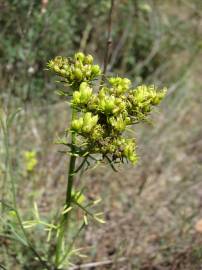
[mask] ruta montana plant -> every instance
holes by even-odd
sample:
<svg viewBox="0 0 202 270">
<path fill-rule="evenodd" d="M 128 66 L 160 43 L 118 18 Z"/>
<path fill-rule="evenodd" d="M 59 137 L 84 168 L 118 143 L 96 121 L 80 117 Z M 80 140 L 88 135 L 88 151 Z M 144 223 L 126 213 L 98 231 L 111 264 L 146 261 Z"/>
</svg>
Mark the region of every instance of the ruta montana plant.
<svg viewBox="0 0 202 270">
<path fill-rule="evenodd" d="M 62 267 L 73 250 L 73 244 L 65 245 L 66 233 L 69 227 L 70 215 L 75 206 L 80 207 L 83 212 L 83 222 L 80 227 L 79 232 L 88 222 L 88 217 L 92 217 L 98 221 L 103 222 L 98 214 L 93 214 L 89 209 L 92 205 L 87 204 L 83 205 L 80 200 L 82 193 L 73 189 L 74 177 L 81 170 L 87 169 L 92 163 L 91 161 L 100 162 L 107 162 L 114 170 L 117 163 L 131 162 L 133 165 L 137 162 L 136 141 L 134 137 L 127 137 L 128 131 L 133 125 L 146 120 L 153 107 L 158 105 L 165 95 L 166 91 L 165 89 L 157 91 L 153 85 L 149 86 L 143 85 L 133 88 L 130 80 L 126 78 L 114 77 L 107 77 L 103 76 L 101 69 L 98 65 L 93 64 L 93 57 L 90 55 L 85 55 L 81 52 L 77 52 L 72 59 L 59 56 L 48 62 L 48 68 L 61 78 L 60 80 L 68 89 L 60 92 L 70 103 L 72 119 L 67 132 L 69 135 L 66 139 L 62 139 L 58 142 L 68 147 L 70 158 L 65 205 L 58 228 L 56 249 L 55 264 L 58 268 Z M 76 159 L 81 160 L 78 165 Z"/>
</svg>

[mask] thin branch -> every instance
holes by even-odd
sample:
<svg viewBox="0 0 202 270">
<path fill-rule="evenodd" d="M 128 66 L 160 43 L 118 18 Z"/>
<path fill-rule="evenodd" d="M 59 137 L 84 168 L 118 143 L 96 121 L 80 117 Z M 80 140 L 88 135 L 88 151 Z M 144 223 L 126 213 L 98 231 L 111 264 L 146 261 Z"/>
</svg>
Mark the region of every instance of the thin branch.
<svg viewBox="0 0 202 270">
<path fill-rule="evenodd" d="M 88 263 L 76 266 L 74 266 L 68 269 L 71 270 L 86 269 L 90 269 L 92 267 L 99 267 L 104 265 L 108 265 L 112 264 L 116 262 L 122 262 L 126 261 L 126 258 L 121 258 L 116 260 L 112 261 L 114 260 L 109 260 L 97 262 Z"/>
<path fill-rule="evenodd" d="M 104 60 L 103 76 L 102 80 L 103 82 L 104 76 L 106 74 L 108 62 L 109 60 L 109 49 L 112 42 L 111 32 L 112 30 L 112 17 L 114 5 L 115 0 L 111 0 L 111 4 L 109 14 L 108 20 L 108 24 L 107 41 L 105 53 Z"/>
</svg>

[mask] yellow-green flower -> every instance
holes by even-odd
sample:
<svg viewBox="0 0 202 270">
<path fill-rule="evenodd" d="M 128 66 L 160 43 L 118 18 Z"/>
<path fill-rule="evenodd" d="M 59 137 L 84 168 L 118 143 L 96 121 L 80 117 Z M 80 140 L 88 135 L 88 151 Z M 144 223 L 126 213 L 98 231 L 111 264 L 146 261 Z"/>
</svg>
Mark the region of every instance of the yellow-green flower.
<svg viewBox="0 0 202 270">
<path fill-rule="evenodd" d="M 113 109 L 114 110 L 116 105 L 115 104 L 115 97 L 113 96 L 106 96 L 104 97 L 99 99 L 98 108 L 101 111 L 107 114 L 113 113 Z"/>
<path fill-rule="evenodd" d="M 137 161 L 137 156 L 135 150 L 135 143 L 133 139 L 128 139 L 126 142 L 124 150 L 124 154 L 127 159 L 133 164 L 135 164 Z"/>
<path fill-rule="evenodd" d="M 88 103 L 91 98 L 92 94 L 92 88 L 90 88 L 87 82 L 82 82 L 79 88 L 79 91 L 75 91 L 73 94 L 72 103 L 74 105 L 83 105 Z"/>
<path fill-rule="evenodd" d="M 120 132 L 125 130 L 127 122 L 126 122 L 124 118 L 123 120 L 123 118 L 121 115 L 117 117 L 111 117 L 109 120 L 110 124 L 118 131 Z"/>
<path fill-rule="evenodd" d="M 93 56 L 89 54 L 90 55 L 85 56 L 84 62 L 86 63 L 84 64 L 92 64 L 94 59 L 93 60 Z"/>
<path fill-rule="evenodd" d="M 86 112 L 83 118 L 83 122 L 82 131 L 85 133 L 87 133 L 91 132 L 91 131 L 96 124 L 97 124 L 98 120 L 98 115 L 92 115 L 92 113 L 91 112 L 87 112 L 87 114 Z"/>
<path fill-rule="evenodd" d="M 71 129 L 74 131 L 79 132 L 77 133 L 81 132 L 83 124 L 83 118 L 78 118 L 80 119 L 76 119 L 72 121 L 71 125 Z"/>
<path fill-rule="evenodd" d="M 79 60 L 79 61 L 83 62 L 85 58 L 85 55 L 81 52 L 77 52 L 77 54 L 76 52 L 74 56 L 75 60 Z"/>
<path fill-rule="evenodd" d="M 127 90 L 128 91 L 131 84 L 131 81 L 129 79 L 125 78 L 116 77 L 112 77 L 108 79 L 110 80 L 109 81 L 112 86 L 111 91 L 111 93 L 118 95 L 124 94 Z"/>
<path fill-rule="evenodd" d="M 35 151 L 25 151 L 24 153 L 25 165 L 26 169 L 28 172 L 32 172 L 36 166 L 38 162 L 37 160 L 36 153 Z"/>
</svg>

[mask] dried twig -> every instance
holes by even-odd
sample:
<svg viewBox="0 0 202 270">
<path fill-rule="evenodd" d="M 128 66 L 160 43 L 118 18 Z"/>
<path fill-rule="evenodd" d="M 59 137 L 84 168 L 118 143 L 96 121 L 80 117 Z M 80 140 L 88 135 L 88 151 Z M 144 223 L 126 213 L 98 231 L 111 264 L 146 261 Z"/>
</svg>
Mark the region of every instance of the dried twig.
<svg viewBox="0 0 202 270">
<path fill-rule="evenodd" d="M 103 76 L 102 81 L 104 78 L 104 76 L 107 70 L 107 67 L 109 59 L 109 49 L 112 42 L 111 32 L 112 28 L 112 17 L 114 5 L 115 0 L 111 0 L 111 4 L 109 14 L 108 20 L 108 24 L 107 41 L 105 53 L 104 60 Z"/>
<path fill-rule="evenodd" d="M 114 263 L 117 262 L 122 262 L 126 261 L 126 258 L 122 258 L 118 259 L 116 261 L 110 260 L 109 260 L 97 262 L 88 263 L 76 266 L 71 267 L 69 270 L 73 270 L 86 269 L 93 267 L 97 267 L 105 265 L 109 265 Z"/>
</svg>

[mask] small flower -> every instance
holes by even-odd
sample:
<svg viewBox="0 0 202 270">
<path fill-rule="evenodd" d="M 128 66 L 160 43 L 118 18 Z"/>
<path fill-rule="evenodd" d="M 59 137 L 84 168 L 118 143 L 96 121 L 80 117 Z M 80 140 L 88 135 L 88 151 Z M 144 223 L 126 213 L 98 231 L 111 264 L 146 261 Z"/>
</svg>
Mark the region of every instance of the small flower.
<svg viewBox="0 0 202 270">
<path fill-rule="evenodd" d="M 24 152 L 25 164 L 27 172 L 32 172 L 36 166 L 38 162 L 37 160 L 36 153 L 35 151 L 26 151 Z"/>
<path fill-rule="evenodd" d="M 108 79 L 110 80 L 109 81 L 112 86 L 111 91 L 114 94 L 119 95 L 123 94 L 127 91 L 128 91 L 131 84 L 131 81 L 129 79 L 125 78 L 116 77 L 112 77 Z"/>
<path fill-rule="evenodd" d="M 85 58 L 85 55 L 81 52 L 77 52 L 74 56 L 75 60 L 79 60 L 79 61 L 83 62 Z"/>
<path fill-rule="evenodd" d="M 123 119 L 122 115 L 118 116 L 117 118 L 113 117 L 110 118 L 109 121 L 112 126 L 118 131 L 120 132 L 125 130 L 127 122 Z"/>
<path fill-rule="evenodd" d="M 115 105 L 116 105 L 113 111 L 113 114 L 116 115 L 124 112 L 124 110 L 127 115 L 126 110 L 126 100 L 124 98 L 126 97 L 122 96 L 124 97 L 116 97 L 115 101 Z"/>
<path fill-rule="evenodd" d="M 93 65 L 91 69 L 91 70 L 93 77 L 95 77 L 101 75 L 101 70 L 99 66 L 100 65 Z"/>
<path fill-rule="evenodd" d="M 129 97 L 128 104 L 130 108 L 129 110 L 131 115 L 136 116 L 136 118 L 141 120 L 143 118 L 151 111 L 152 107 L 158 105 L 161 101 L 165 95 L 166 91 L 166 89 L 157 92 L 154 87 L 155 86 L 151 86 L 141 85 L 143 86 L 139 86 L 130 92 Z"/>
<path fill-rule="evenodd" d="M 113 96 L 105 96 L 99 99 L 98 108 L 99 110 L 107 114 L 112 114 L 114 109 L 115 109 L 115 97 Z"/>
<path fill-rule="evenodd" d="M 79 91 L 76 91 L 73 93 L 72 104 L 77 106 L 78 105 L 82 105 L 87 104 L 90 100 L 92 96 L 92 88 L 90 88 L 87 82 L 83 82 L 80 84 Z"/>
<path fill-rule="evenodd" d="M 83 122 L 82 131 L 85 133 L 89 133 L 97 123 L 98 121 L 98 115 L 94 115 L 94 117 L 91 112 L 87 112 L 87 114 L 86 112 L 83 118 Z"/>
<path fill-rule="evenodd" d="M 74 76 L 76 80 L 81 81 L 82 81 L 83 76 L 82 72 L 79 68 L 75 68 L 74 72 Z"/>
<path fill-rule="evenodd" d="M 137 161 L 137 156 L 135 150 L 135 143 L 133 139 L 128 139 L 126 142 L 126 144 L 124 150 L 124 155 L 127 159 L 131 161 L 132 164 L 135 164 Z"/>
<path fill-rule="evenodd" d="M 83 118 L 78 118 L 80 119 L 76 119 L 72 121 L 71 125 L 71 129 L 74 131 L 79 132 L 77 133 L 81 132 L 83 124 Z"/>
<path fill-rule="evenodd" d="M 85 56 L 84 63 L 87 64 L 92 64 L 93 62 L 93 56 L 89 54 L 90 55 Z"/>
</svg>

